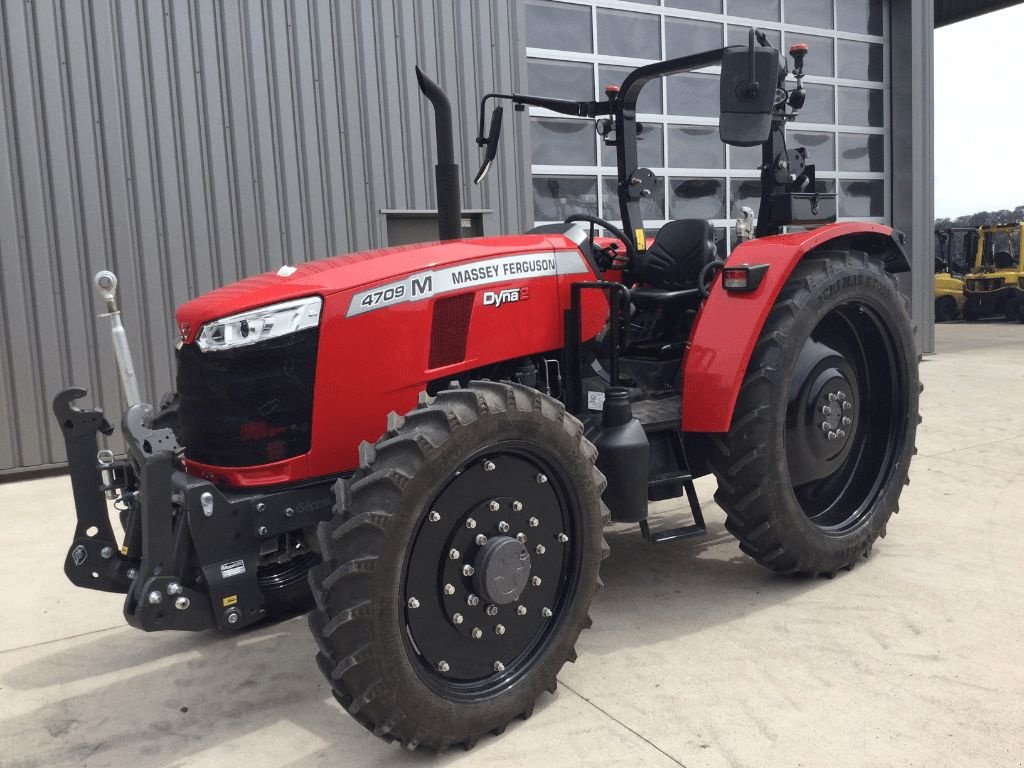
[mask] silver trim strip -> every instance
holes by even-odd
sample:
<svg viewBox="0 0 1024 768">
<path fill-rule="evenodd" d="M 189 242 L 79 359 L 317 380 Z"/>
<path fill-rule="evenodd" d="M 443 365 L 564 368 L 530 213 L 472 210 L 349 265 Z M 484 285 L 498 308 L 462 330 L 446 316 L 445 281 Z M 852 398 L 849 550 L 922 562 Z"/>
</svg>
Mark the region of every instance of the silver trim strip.
<svg viewBox="0 0 1024 768">
<path fill-rule="evenodd" d="M 561 275 L 586 273 L 590 269 L 579 251 L 565 250 L 520 254 L 467 262 L 442 269 L 421 272 L 359 292 L 352 297 L 346 318 L 405 303 L 426 300 L 441 294 L 474 289 L 482 286 L 522 279 Z"/>
</svg>

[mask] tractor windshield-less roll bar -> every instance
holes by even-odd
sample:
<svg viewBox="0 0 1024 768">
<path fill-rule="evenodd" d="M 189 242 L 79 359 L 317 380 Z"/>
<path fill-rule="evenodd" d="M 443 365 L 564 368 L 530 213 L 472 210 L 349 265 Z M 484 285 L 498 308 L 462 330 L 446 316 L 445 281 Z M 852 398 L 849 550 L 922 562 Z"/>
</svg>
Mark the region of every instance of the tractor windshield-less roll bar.
<svg viewBox="0 0 1024 768">
<path fill-rule="evenodd" d="M 489 93 L 482 98 L 480 105 L 479 134 L 476 141 L 479 146 L 487 146 L 494 135 L 485 137 L 486 115 L 486 102 L 491 99 L 509 99 L 519 111 L 528 106 L 541 107 L 560 114 L 589 118 L 610 116 L 615 133 L 617 163 L 619 208 L 624 231 L 630 238 L 637 252 L 645 250 L 644 225 L 640 205 L 642 199 L 654 193 L 654 175 L 638 165 L 636 106 L 643 87 L 651 80 L 715 65 L 722 61 L 725 49 L 721 48 L 700 53 L 645 65 L 630 72 L 618 89 L 607 89 L 608 101 L 577 101 L 520 94 Z"/>
</svg>

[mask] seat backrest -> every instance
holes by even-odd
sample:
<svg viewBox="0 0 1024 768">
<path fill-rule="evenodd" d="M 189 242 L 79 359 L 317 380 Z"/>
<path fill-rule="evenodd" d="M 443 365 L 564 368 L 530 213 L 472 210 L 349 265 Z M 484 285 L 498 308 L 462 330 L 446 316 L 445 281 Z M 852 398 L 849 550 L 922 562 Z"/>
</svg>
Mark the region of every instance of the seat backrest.
<svg viewBox="0 0 1024 768">
<path fill-rule="evenodd" d="M 999 250 L 994 253 L 994 265 L 996 269 L 1010 269 L 1014 267 L 1014 262 L 1012 254 L 1008 251 Z"/>
<path fill-rule="evenodd" d="M 701 219 L 681 219 L 667 222 L 658 232 L 639 276 L 642 281 L 654 287 L 669 290 L 677 290 L 695 287 L 700 273 L 704 266 L 717 257 L 713 226 L 708 221 Z"/>
</svg>

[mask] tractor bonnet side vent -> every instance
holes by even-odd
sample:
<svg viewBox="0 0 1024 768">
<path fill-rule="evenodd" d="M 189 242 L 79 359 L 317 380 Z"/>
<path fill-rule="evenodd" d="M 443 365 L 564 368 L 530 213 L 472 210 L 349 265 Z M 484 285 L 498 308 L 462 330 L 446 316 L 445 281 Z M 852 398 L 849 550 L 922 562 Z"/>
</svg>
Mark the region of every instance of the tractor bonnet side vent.
<svg viewBox="0 0 1024 768">
<path fill-rule="evenodd" d="M 455 364 L 465 360 L 468 335 L 475 294 L 470 292 L 434 300 L 428 368 L 433 369 Z"/>
</svg>

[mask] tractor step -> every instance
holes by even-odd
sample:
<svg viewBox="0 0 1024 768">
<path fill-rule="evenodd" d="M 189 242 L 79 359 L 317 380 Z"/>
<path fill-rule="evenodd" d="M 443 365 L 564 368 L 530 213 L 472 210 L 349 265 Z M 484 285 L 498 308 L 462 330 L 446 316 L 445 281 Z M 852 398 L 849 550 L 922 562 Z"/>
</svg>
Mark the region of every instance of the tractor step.
<svg viewBox="0 0 1024 768">
<path fill-rule="evenodd" d="M 640 400 L 632 403 L 632 414 L 641 424 L 647 433 L 671 429 L 679 429 L 681 422 L 681 397 L 676 395 L 664 398 Z"/>
<path fill-rule="evenodd" d="M 641 533 L 644 539 L 654 544 L 690 538 L 706 534 L 706 526 L 692 478 L 688 473 L 671 473 L 653 477 L 649 481 L 648 488 L 654 488 L 660 485 L 681 483 L 684 488 L 694 522 L 690 525 L 658 531 L 651 531 L 647 519 L 639 522 Z"/>
</svg>

